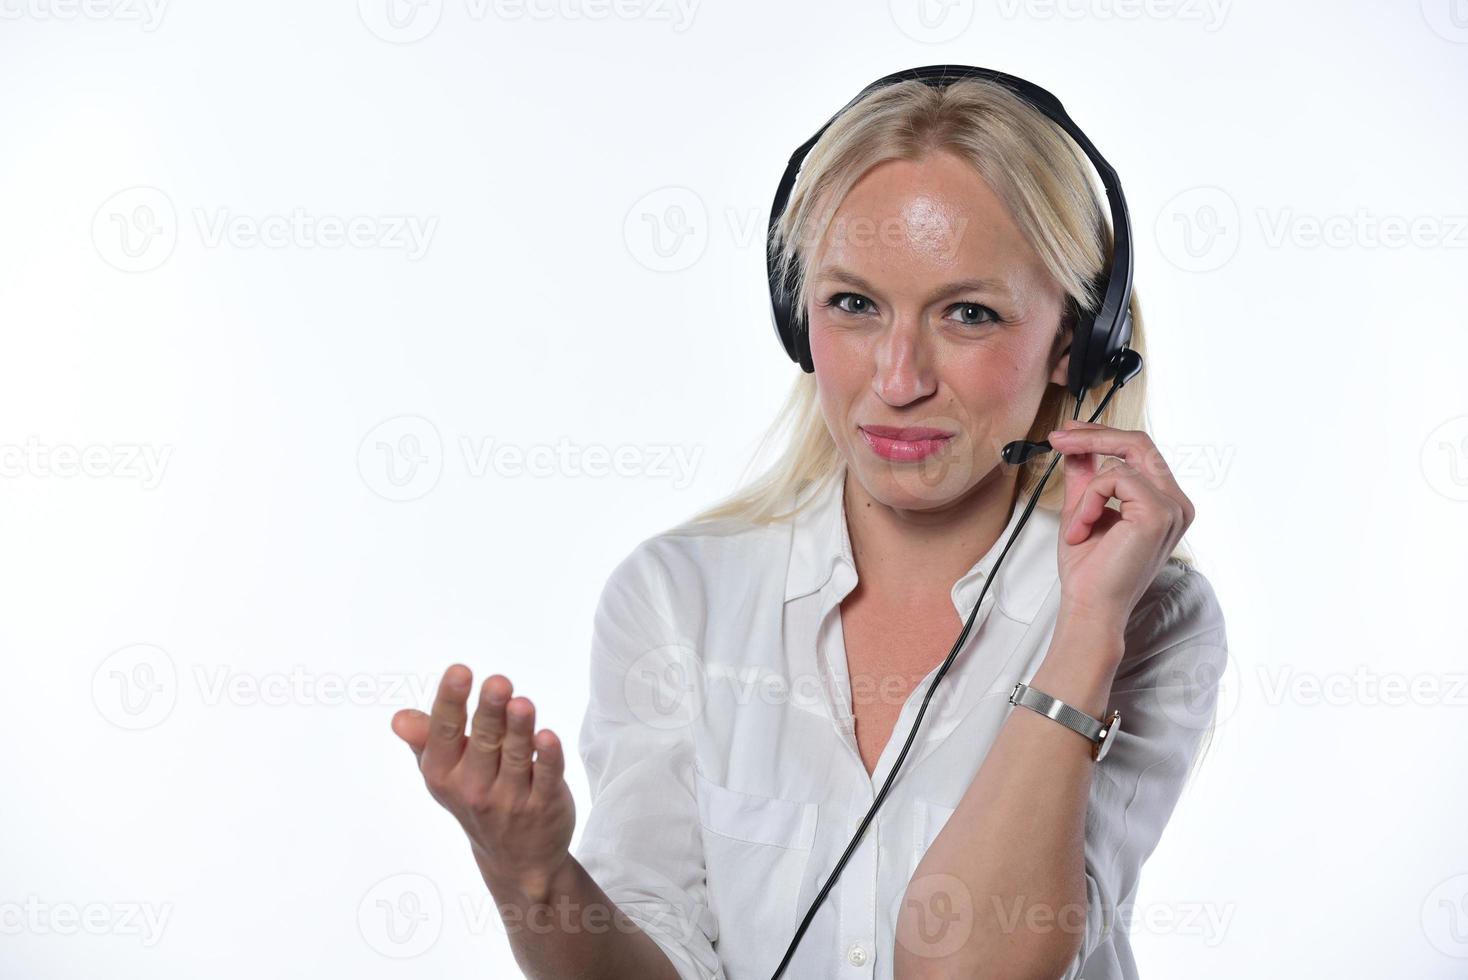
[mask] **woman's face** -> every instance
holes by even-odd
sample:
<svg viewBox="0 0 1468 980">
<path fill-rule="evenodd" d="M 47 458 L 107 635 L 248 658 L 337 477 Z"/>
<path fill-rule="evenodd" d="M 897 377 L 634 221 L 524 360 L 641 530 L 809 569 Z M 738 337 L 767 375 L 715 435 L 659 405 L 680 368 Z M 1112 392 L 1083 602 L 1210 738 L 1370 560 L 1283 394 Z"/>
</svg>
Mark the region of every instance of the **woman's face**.
<svg viewBox="0 0 1468 980">
<path fill-rule="evenodd" d="M 887 161 L 869 170 L 842 201 L 812 261 L 808 292 L 811 349 L 823 415 L 850 469 L 871 497 L 895 509 L 937 510 L 964 497 L 983 480 L 1003 479 L 999 453 L 1006 442 L 1026 437 L 1048 383 L 1065 384 L 1069 336 L 1056 337 L 1065 297 L 989 185 L 958 156 L 938 151 L 921 162 Z"/>
</svg>

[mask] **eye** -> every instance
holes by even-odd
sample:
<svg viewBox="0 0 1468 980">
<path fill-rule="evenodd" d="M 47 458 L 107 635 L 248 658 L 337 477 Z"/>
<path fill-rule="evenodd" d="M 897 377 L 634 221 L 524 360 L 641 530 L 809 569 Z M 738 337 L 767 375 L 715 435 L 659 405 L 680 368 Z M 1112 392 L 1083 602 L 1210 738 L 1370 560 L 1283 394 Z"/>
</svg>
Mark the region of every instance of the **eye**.
<svg viewBox="0 0 1468 980">
<path fill-rule="evenodd" d="M 981 325 L 985 323 L 1003 323 L 1003 319 L 993 309 L 978 303 L 966 302 L 956 304 L 950 307 L 950 311 L 961 311 L 962 317 L 959 322 L 971 326 Z"/>
<path fill-rule="evenodd" d="M 872 301 L 863 295 L 849 292 L 836 293 L 824 304 L 828 307 L 833 306 L 843 312 L 854 315 L 861 315 L 871 312 L 873 306 Z M 851 301 L 851 305 L 847 305 L 847 301 Z"/>
</svg>

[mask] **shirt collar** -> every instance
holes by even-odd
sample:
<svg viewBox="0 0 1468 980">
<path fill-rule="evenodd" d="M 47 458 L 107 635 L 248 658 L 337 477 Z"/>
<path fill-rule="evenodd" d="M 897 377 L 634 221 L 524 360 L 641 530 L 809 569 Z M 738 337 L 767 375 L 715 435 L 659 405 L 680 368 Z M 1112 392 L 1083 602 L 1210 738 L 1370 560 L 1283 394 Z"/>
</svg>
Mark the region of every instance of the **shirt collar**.
<svg viewBox="0 0 1468 980">
<path fill-rule="evenodd" d="M 847 567 L 853 587 L 857 578 L 843 501 L 847 468 L 843 465 L 835 475 L 803 489 L 796 497 L 797 504 L 810 499 L 810 505 L 793 519 L 790 556 L 784 597 L 786 602 L 822 589 L 841 565 Z M 1057 554 L 1059 514 L 1036 506 L 1006 557 L 991 591 L 1005 616 L 1030 624 L 1058 578 Z M 950 594 L 960 618 L 967 618 L 978 595 L 1024 511 L 1023 503 L 1016 505 L 1006 527 L 992 547 L 954 585 Z"/>
</svg>

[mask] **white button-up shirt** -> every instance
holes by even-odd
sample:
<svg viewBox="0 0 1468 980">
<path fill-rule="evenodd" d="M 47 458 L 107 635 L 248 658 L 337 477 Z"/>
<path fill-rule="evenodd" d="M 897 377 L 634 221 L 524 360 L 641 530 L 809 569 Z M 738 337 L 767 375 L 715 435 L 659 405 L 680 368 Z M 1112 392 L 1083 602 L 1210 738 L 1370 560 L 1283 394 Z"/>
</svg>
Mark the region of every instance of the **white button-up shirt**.
<svg viewBox="0 0 1468 980">
<path fill-rule="evenodd" d="M 593 797 L 573 853 L 621 910 L 662 947 L 684 980 L 767 980 L 895 763 L 937 667 L 911 690 L 874 772 L 869 776 L 857 746 L 839 604 L 858 584 L 843 503 L 844 470 L 834 479 L 801 492 L 812 503 L 792 521 L 763 527 L 725 522 L 681 526 L 643 541 L 611 572 L 595 612 L 591 658 L 591 693 L 578 744 Z M 792 980 L 891 980 L 897 912 L 915 867 L 966 791 L 1010 711 L 1007 698 L 1016 681 L 1030 681 L 1048 650 L 1058 611 L 1058 514 L 1036 508 L 1007 556 L 962 648 L 938 687 L 892 789 L 806 933 L 784 976 Z M 1158 842 L 1212 718 L 1226 655 L 1223 615 L 1203 574 L 1170 560 L 1139 602 L 1126 630 L 1126 650 L 1107 707 L 1121 710 L 1121 728 L 1105 758 L 1095 765 L 1085 826 L 1084 861 L 1088 908 L 1082 947 L 1065 980 L 1120 980 L 1137 976 L 1126 932 L 1142 865 Z M 995 545 L 951 588 L 959 619 L 967 617 L 1023 509 L 1022 500 Z M 948 910 L 949 925 L 961 931 L 965 909 Z"/>
</svg>

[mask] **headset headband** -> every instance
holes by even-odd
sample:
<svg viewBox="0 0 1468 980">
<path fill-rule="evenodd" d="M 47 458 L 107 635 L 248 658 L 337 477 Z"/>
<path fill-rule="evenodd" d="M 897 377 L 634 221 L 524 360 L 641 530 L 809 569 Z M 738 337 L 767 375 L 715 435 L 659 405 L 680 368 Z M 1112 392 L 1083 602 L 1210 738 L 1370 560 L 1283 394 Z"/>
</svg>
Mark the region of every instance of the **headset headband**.
<svg viewBox="0 0 1468 980">
<path fill-rule="evenodd" d="M 772 247 L 778 219 L 785 209 L 808 152 L 828 128 L 845 111 L 877 88 L 913 79 L 937 88 L 961 79 L 975 78 L 999 83 L 1055 123 L 1081 148 L 1100 176 L 1109 202 L 1113 234 L 1112 256 L 1097 281 L 1102 300 L 1095 312 L 1078 316 L 1071 347 L 1068 388 L 1075 398 L 1111 377 L 1114 355 L 1129 344 L 1131 333 L 1130 301 L 1133 277 L 1133 253 L 1129 213 L 1117 175 L 1053 94 L 1029 81 L 994 70 L 964 65 L 936 65 L 900 70 L 869 84 L 793 153 L 778 186 L 769 217 L 766 253 L 774 324 L 777 335 L 788 356 L 808 373 L 813 372 L 807 334 L 797 336 L 796 319 L 787 299 L 794 291 L 794 272 L 782 292 L 777 258 Z"/>
</svg>

